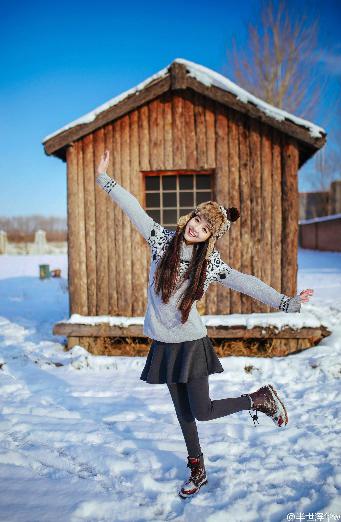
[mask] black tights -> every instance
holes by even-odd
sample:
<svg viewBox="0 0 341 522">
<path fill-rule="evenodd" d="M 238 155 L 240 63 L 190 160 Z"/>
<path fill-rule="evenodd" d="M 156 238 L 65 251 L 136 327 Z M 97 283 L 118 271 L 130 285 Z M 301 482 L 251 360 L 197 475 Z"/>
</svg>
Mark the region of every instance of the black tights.
<svg viewBox="0 0 341 522">
<path fill-rule="evenodd" d="M 250 409 L 250 400 L 247 396 L 214 400 L 210 400 L 209 391 L 208 375 L 185 383 L 167 383 L 184 438 L 189 456 L 194 457 L 201 453 L 201 450 L 195 418 L 199 421 L 205 421 L 214 419 L 228 415 L 242 410 L 246 410 Z"/>
</svg>

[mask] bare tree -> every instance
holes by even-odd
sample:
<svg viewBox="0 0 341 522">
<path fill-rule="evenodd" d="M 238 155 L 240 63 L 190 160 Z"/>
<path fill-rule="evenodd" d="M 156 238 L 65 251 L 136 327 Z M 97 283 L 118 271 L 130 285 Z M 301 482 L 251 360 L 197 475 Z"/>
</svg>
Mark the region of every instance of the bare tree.
<svg viewBox="0 0 341 522">
<path fill-rule="evenodd" d="M 316 107 L 327 79 L 322 80 L 314 71 L 314 62 L 319 54 L 317 45 L 319 21 L 318 16 L 313 23 L 309 22 L 306 15 L 289 13 L 288 2 L 281 0 L 263 0 L 260 4 L 260 19 L 253 23 L 248 23 L 249 44 L 246 50 L 238 50 L 236 42 L 233 37 L 233 62 L 234 74 L 239 85 L 263 100 L 277 107 L 305 118 L 313 118 Z"/>
</svg>

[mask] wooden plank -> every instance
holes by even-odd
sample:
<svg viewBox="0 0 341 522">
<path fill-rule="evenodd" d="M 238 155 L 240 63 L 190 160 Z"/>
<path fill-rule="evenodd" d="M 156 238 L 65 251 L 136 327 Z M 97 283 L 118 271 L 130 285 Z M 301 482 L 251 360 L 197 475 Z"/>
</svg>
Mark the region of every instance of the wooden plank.
<svg viewBox="0 0 341 522">
<path fill-rule="evenodd" d="M 272 198 L 271 213 L 272 217 L 270 227 L 271 225 L 271 253 L 272 257 L 271 270 L 271 286 L 282 293 L 281 272 L 282 244 L 282 176 L 281 153 L 280 133 L 277 131 L 272 130 L 271 134 L 272 144 Z"/>
<path fill-rule="evenodd" d="M 150 144 L 149 137 L 149 108 L 147 104 L 139 109 L 139 116 L 138 120 L 139 124 L 139 169 L 147 171 L 150 170 L 150 161 L 149 148 Z M 148 244 L 141 255 L 143 264 L 145 266 L 144 277 L 145 286 L 143 290 L 144 302 L 144 314 L 147 306 L 147 293 L 148 279 L 150 267 L 150 250 Z M 146 209 L 145 196 L 145 183 L 144 178 L 141 174 L 140 181 L 141 185 L 141 205 Z M 171 104 L 168 101 L 168 106 Z M 167 110 L 171 110 L 171 107 Z"/>
<path fill-rule="evenodd" d="M 107 196 L 107 202 L 106 206 L 107 214 L 107 229 L 106 233 L 107 239 L 108 263 L 108 315 L 118 315 L 117 300 L 117 270 L 116 255 L 115 222 L 115 208 L 116 204 Z M 107 171 L 108 175 L 112 178 L 115 179 L 113 149 L 113 126 L 109 123 L 104 130 L 105 149 L 110 151 L 110 159 Z"/>
<path fill-rule="evenodd" d="M 108 255 L 107 232 L 107 204 L 109 204 L 107 193 L 99 187 L 96 187 L 95 195 L 96 205 L 95 220 L 96 218 L 96 265 L 97 279 L 96 290 L 97 294 L 96 301 L 96 315 L 104 315 L 108 314 L 109 306 L 108 281 Z M 94 133 L 94 168 L 96 170 L 99 163 L 104 152 L 104 129 L 102 128 Z"/>
<path fill-rule="evenodd" d="M 267 125 L 262 125 L 261 128 L 261 189 L 261 242 L 260 261 L 262 270 L 261 273 L 261 279 L 267 284 L 271 286 L 272 282 L 271 271 L 273 260 L 271 249 L 271 235 L 272 213 L 272 148 L 270 130 Z M 263 305 L 264 312 L 270 312 L 272 308 L 268 305 Z M 276 288 L 279 292 L 280 287 Z"/>
<path fill-rule="evenodd" d="M 96 254 L 95 215 L 96 206 L 95 203 L 95 187 L 94 178 L 95 178 L 94 167 L 93 135 L 90 134 L 83 139 L 83 159 L 84 181 L 85 225 L 86 247 L 87 282 L 87 291 L 89 315 L 96 315 L 96 303 L 97 299 L 96 294 L 97 277 L 96 268 Z"/>
<path fill-rule="evenodd" d="M 228 207 L 236 207 L 240 212 L 240 193 L 239 186 L 240 182 L 239 177 L 239 148 L 238 125 L 237 114 L 232 110 L 228 110 L 228 153 L 229 189 L 230 194 Z M 240 218 L 235 222 L 231 223 L 230 229 L 228 233 L 229 237 L 230 251 L 230 255 L 229 256 L 231 267 L 240 270 L 241 264 L 241 241 Z M 231 291 L 230 298 L 230 313 L 241 313 L 241 294 L 235 291 Z"/>
<path fill-rule="evenodd" d="M 134 225 L 132 227 L 132 250 L 136 254 L 132 254 L 132 277 L 133 293 L 134 297 L 132 301 L 132 316 L 138 316 L 143 315 L 145 307 L 145 272 L 146 268 L 145 259 L 145 255 L 136 255 L 138 253 L 142 253 L 146 247 L 145 240 Z M 139 170 L 138 115 L 138 111 L 134 111 L 129 114 L 130 124 L 130 184 L 131 192 L 136 198 L 140 202 L 143 189 L 142 184 L 141 175 Z"/>
<path fill-rule="evenodd" d="M 216 122 L 216 186 L 215 184 L 216 193 L 215 200 L 224 206 L 228 207 L 229 203 L 229 182 L 228 159 L 229 154 L 228 147 L 228 121 L 225 107 L 219 105 L 217 108 L 215 120 Z M 230 302 L 231 290 L 227 289 L 220 284 L 216 284 L 216 292 L 217 300 L 215 313 L 220 314 L 230 314 Z M 226 232 L 225 235 L 216 242 L 216 246 L 220 253 L 222 260 L 229 264 L 229 232 Z"/>
<path fill-rule="evenodd" d="M 173 150 L 172 141 L 172 104 L 171 97 L 170 93 L 166 93 L 168 94 L 163 95 L 164 113 L 164 169 L 173 169 L 173 157 L 172 148 Z"/>
<path fill-rule="evenodd" d="M 206 97 L 205 102 L 205 108 L 204 106 L 205 114 L 206 138 L 207 164 L 207 168 L 214 168 L 216 163 L 216 146 L 215 123 L 215 106 L 213 101 Z"/>
<path fill-rule="evenodd" d="M 156 101 L 156 105 L 157 135 L 157 140 L 155 153 L 157 158 L 157 163 L 161 169 L 165 169 L 164 150 L 164 105 L 161 99 L 159 97 Z"/>
<path fill-rule="evenodd" d="M 149 105 L 149 113 L 148 111 L 149 119 L 149 129 L 150 145 L 149 149 L 151 170 L 162 168 L 159 161 L 158 150 L 158 124 L 157 105 L 157 101 L 153 100 Z"/>
<path fill-rule="evenodd" d="M 298 227 L 299 212 L 297 172 L 298 168 L 298 152 L 296 143 L 292 139 L 284 141 L 282 149 L 283 175 L 282 182 L 282 202 L 283 200 L 282 211 L 283 251 L 281 272 L 282 272 L 282 285 L 283 293 L 290 296 L 296 295 L 297 285 L 297 271 Z"/>
<path fill-rule="evenodd" d="M 88 315 L 87 279 L 86 256 L 85 222 L 85 212 L 84 189 L 84 178 L 83 155 L 82 142 L 80 142 L 77 151 L 78 158 L 77 162 L 78 168 L 77 167 L 78 181 L 78 233 L 79 231 L 77 254 L 79 258 L 79 271 L 77 275 L 77 283 L 79 287 L 79 313 L 82 315 Z"/>
<path fill-rule="evenodd" d="M 127 316 L 132 316 L 132 303 L 133 299 L 132 286 L 132 248 L 131 244 L 132 236 L 132 229 L 133 225 L 127 215 L 123 213 L 122 229 L 123 255 L 123 270 L 120 276 L 123 280 L 123 286 L 124 294 L 122 297 L 122 306 L 120 309 L 121 314 Z M 121 121 L 121 163 L 122 185 L 126 190 L 131 191 L 130 182 L 130 143 L 129 120 L 129 115 L 125 115 Z"/>
<path fill-rule="evenodd" d="M 261 326 L 247 329 L 244 325 L 222 326 L 207 327 L 208 335 L 217 338 L 225 338 L 229 339 L 238 338 L 246 339 L 259 338 L 284 338 L 293 339 L 306 338 L 330 335 L 330 331 L 326 327 L 322 326 L 315 328 L 304 327 L 297 330 L 291 328 L 287 326 L 280 329 L 273 327 L 265 327 Z M 143 325 L 132 324 L 128 326 L 111 325 L 108 323 L 100 323 L 95 325 L 74 323 L 67 323 L 59 322 L 54 325 L 53 330 L 53 335 L 63 335 L 77 337 L 99 337 L 104 336 L 113 337 L 118 336 L 145 337 L 143 334 Z"/>
<path fill-rule="evenodd" d="M 68 274 L 69 296 L 69 315 L 75 313 L 79 313 L 80 307 L 80 290 L 77 277 L 79 270 L 79 258 L 77 250 L 78 244 L 78 225 L 79 221 L 78 216 L 78 186 L 77 163 L 77 150 L 79 146 L 79 143 L 75 143 L 67 149 L 67 201 L 68 199 L 67 212 L 68 240 Z"/>
<path fill-rule="evenodd" d="M 194 107 L 195 128 L 196 136 L 197 160 L 197 169 L 203 169 L 207 168 L 207 144 L 206 135 L 205 114 L 204 99 L 199 93 L 194 93 L 193 97 Z"/>
<path fill-rule="evenodd" d="M 177 168 L 181 169 L 185 168 L 186 164 L 186 153 L 184 135 L 185 135 L 184 114 L 183 108 L 184 102 L 183 98 L 180 95 L 174 94 L 172 101 L 172 120 L 173 142 L 173 168 L 177 169 Z"/>
<path fill-rule="evenodd" d="M 193 98 L 192 95 L 188 94 L 183 98 L 183 103 L 184 123 L 186 130 L 183 137 L 185 144 L 186 164 L 186 168 L 196 170 L 197 168 L 197 156 L 196 135 Z"/>
<path fill-rule="evenodd" d="M 261 176 L 260 135 L 259 122 L 251 117 L 250 121 L 249 144 L 250 170 L 251 224 L 252 251 L 251 256 L 251 274 L 262 280 L 261 244 L 261 214 L 262 210 L 261 205 Z M 264 312 L 264 304 L 256 299 L 252 299 L 251 308 L 253 312 Z M 263 187 L 263 190 L 267 190 L 267 187 Z M 269 258 L 266 262 L 270 262 Z"/>
<path fill-rule="evenodd" d="M 115 221 L 115 252 L 116 274 L 116 289 L 117 313 L 121 313 L 124 305 L 124 283 L 122 275 L 125 269 L 124 248 L 122 236 L 123 226 L 123 212 L 118 204 L 114 203 Z M 115 180 L 122 186 L 121 154 L 121 119 L 113 123 L 113 171 Z"/>
<path fill-rule="evenodd" d="M 251 274 L 252 269 L 251 264 L 252 242 L 251 229 L 251 209 L 250 205 L 251 199 L 250 189 L 249 142 L 249 120 L 242 116 L 239 121 L 239 145 L 240 191 L 240 208 L 241 246 L 241 271 L 247 274 Z M 251 297 L 241 293 L 241 313 L 252 313 L 252 308 Z"/>
</svg>

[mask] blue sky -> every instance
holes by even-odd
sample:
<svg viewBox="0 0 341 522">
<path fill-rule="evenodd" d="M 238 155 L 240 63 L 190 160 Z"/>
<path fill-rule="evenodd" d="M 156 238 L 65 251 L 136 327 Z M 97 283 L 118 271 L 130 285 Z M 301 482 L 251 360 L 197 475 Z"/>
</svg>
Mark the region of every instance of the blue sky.
<svg viewBox="0 0 341 522">
<path fill-rule="evenodd" d="M 234 37 L 239 47 L 247 44 L 247 22 L 257 20 L 260 4 L 259 0 L 221 1 L 209 1 L 137 2 L 133 0 L 129 2 L 66 2 L 14 1 L 0 6 L 0 41 L 2 49 L 0 87 L 0 171 L 1 175 L 0 216 L 37 214 L 66 216 L 66 165 L 62 161 L 44 153 L 42 142 L 44 137 L 124 91 L 134 86 L 179 57 L 202 64 L 226 75 L 233 81 L 232 62 L 226 58 Z M 326 129 L 329 135 L 328 147 L 333 145 L 333 135 L 336 129 L 335 108 L 340 89 L 341 71 L 341 41 L 339 24 L 341 12 L 341 0 L 302 1 L 287 0 L 294 13 L 299 7 L 312 20 L 317 13 L 322 21 L 318 47 L 324 54 L 318 65 L 321 76 L 327 82 L 314 122 Z M 310 190 L 309 179 L 313 174 L 313 159 L 299 173 L 299 190 Z"/>
</svg>

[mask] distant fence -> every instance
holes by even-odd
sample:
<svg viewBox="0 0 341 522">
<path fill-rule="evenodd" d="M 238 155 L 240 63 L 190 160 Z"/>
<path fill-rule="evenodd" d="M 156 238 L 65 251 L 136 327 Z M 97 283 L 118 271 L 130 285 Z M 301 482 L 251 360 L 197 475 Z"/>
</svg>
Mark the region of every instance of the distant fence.
<svg viewBox="0 0 341 522">
<path fill-rule="evenodd" d="M 36 230 L 34 242 L 12 242 L 8 241 L 7 234 L 4 230 L 0 230 L 0 254 L 4 255 L 9 254 L 14 255 L 19 254 L 25 255 L 29 254 L 33 255 L 46 254 L 50 254 L 67 253 L 67 242 L 48 242 L 46 239 L 46 232 L 41 229 L 37 231 Z"/>
<path fill-rule="evenodd" d="M 329 215 L 324 217 L 314 218 L 306 220 L 301 220 L 299 223 L 299 246 L 302 248 L 319 250 L 324 251 L 332 251 L 341 252 L 341 213 L 339 214 Z"/>
</svg>

